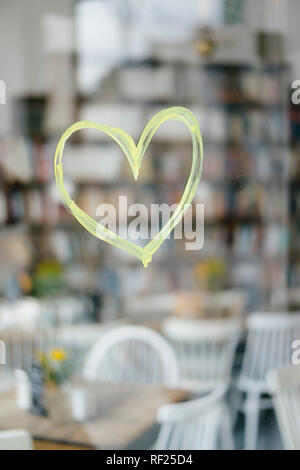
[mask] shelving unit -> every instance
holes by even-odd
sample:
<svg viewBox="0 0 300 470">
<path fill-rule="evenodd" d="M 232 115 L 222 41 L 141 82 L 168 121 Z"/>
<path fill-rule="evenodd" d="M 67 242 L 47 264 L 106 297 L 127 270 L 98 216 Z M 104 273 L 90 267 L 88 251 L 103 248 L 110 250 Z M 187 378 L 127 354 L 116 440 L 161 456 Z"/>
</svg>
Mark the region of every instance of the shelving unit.
<svg viewBox="0 0 300 470">
<path fill-rule="evenodd" d="M 289 270 L 288 273 L 288 284 L 291 289 L 295 288 L 299 285 L 300 277 L 300 246 L 299 242 L 300 224 L 300 160 L 300 106 L 292 103 L 291 95 L 290 98 L 290 121 L 291 143 L 291 159 L 289 171 L 289 196 L 290 228 Z"/>
<path fill-rule="evenodd" d="M 163 244 L 147 271 L 134 259 L 90 236 L 57 202 L 53 185 L 52 163 L 57 136 L 48 136 L 45 130 L 39 128 L 40 135 L 30 132 L 22 137 L 19 144 L 12 143 L 17 166 L 11 165 L 6 141 L 2 142 L 2 180 L 0 202 L 2 208 L 1 231 L 23 229 L 27 232 L 32 245 L 32 264 L 26 268 L 31 274 L 36 264 L 53 257 L 65 268 L 65 289 L 77 290 L 80 286 L 77 281 L 73 284 L 72 275 L 81 263 L 80 274 L 92 280 L 88 289 L 85 282 L 83 289 L 86 293 L 100 292 L 104 299 L 121 299 L 125 294 L 130 295 L 199 287 L 195 274 L 195 266 L 204 259 L 216 258 L 226 265 L 227 279 L 224 287 L 242 287 L 248 291 L 248 309 L 270 307 L 273 289 L 285 283 L 288 228 L 287 214 L 288 122 L 284 100 L 288 70 L 284 64 L 274 67 L 249 64 L 194 64 L 151 60 L 141 63 L 124 64 L 113 70 L 99 86 L 99 93 L 89 97 L 77 96 L 76 115 L 78 119 L 87 119 L 122 127 L 136 139 L 150 116 L 163 107 L 178 105 L 190 107 L 198 118 L 204 142 L 204 171 L 195 202 L 205 204 L 205 242 L 202 251 L 184 251 L 185 240 L 168 240 Z M 102 202 L 116 202 L 118 195 L 127 194 L 130 202 L 163 203 L 173 204 L 178 201 L 189 171 L 191 145 L 187 131 L 177 123 L 165 123 L 157 133 L 144 159 L 140 179 L 134 186 L 126 162 L 118 148 L 100 135 L 83 133 L 69 144 L 66 160 L 72 156 L 74 165 L 70 178 L 73 183 L 74 197 L 81 207 L 94 217 L 96 206 Z M 101 154 L 111 162 L 111 166 L 103 172 Z M 66 178 L 71 167 L 66 164 Z"/>
</svg>

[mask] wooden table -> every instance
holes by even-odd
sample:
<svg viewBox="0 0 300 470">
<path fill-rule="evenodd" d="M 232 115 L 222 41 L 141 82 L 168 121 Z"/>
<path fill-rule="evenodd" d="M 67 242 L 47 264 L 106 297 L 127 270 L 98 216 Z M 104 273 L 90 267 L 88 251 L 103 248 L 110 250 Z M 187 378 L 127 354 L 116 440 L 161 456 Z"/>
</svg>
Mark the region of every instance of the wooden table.
<svg viewBox="0 0 300 470">
<path fill-rule="evenodd" d="M 34 438 L 35 449 L 93 449 L 97 448 L 108 449 L 123 449 L 128 447 L 155 424 L 157 411 L 160 406 L 167 403 L 181 401 L 187 398 L 188 394 L 185 390 L 168 389 L 156 386 L 99 383 L 99 392 L 101 401 L 101 411 L 98 416 L 83 423 L 72 421 L 62 424 L 55 423 L 48 418 L 20 410 L 16 407 L 15 392 L 10 392 L 0 396 L 0 429 L 8 429 L 19 428 L 28 430 Z"/>
</svg>

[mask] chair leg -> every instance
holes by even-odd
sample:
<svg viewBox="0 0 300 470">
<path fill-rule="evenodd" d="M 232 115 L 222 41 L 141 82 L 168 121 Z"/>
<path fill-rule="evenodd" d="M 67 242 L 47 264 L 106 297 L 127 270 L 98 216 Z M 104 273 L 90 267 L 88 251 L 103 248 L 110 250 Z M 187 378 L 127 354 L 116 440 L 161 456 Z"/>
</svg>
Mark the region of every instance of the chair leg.
<svg viewBox="0 0 300 470">
<path fill-rule="evenodd" d="M 248 393 L 246 397 L 245 408 L 245 431 L 244 448 L 247 450 L 255 450 L 256 448 L 259 426 L 260 401 L 260 394 Z"/>
<path fill-rule="evenodd" d="M 242 411 L 242 405 L 243 399 L 242 392 L 239 390 L 234 386 L 231 390 L 229 394 L 229 400 L 232 428 L 233 429 L 235 428 L 238 416 L 239 411 Z"/>
<path fill-rule="evenodd" d="M 235 446 L 233 434 L 232 422 L 229 409 L 228 408 L 227 403 L 225 403 L 224 406 L 223 414 L 223 418 L 221 430 L 221 446 L 223 450 L 234 450 Z"/>
</svg>

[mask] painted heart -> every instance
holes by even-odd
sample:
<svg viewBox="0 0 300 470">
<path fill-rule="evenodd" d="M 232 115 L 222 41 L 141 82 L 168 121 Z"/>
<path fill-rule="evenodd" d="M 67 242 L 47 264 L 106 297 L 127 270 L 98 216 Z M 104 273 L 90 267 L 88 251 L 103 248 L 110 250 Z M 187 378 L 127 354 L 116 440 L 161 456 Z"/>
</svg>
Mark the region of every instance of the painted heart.
<svg viewBox="0 0 300 470">
<path fill-rule="evenodd" d="M 54 163 L 55 178 L 63 203 L 76 219 L 93 235 L 117 247 L 129 252 L 142 261 L 145 268 L 151 262 L 152 256 L 172 230 L 181 220 L 187 208 L 194 196 L 201 177 L 203 157 L 203 149 L 202 140 L 197 120 L 191 111 L 182 107 L 173 107 L 158 112 L 146 125 L 141 135 L 137 145 L 131 136 L 121 129 L 88 121 L 80 121 L 72 125 L 64 132 L 59 141 L 55 152 Z M 100 131 L 109 136 L 118 144 L 125 154 L 130 165 L 135 180 L 137 180 L 143 157 L 154 134 L 161 124 L 169 120 L 177 121 L 186 125 L 190 131 L 192 139 L 192 166 L 181 200 L 170 218 L 160 231 L 149 243 L 143 247 L 138 246 L 120 237 L 102 225 L 80 209 L 70 197 L 65 189 L 63 177 L 63 164 L 62 160 L 65 144 L 69 137 L 76 131 L 88 128 L 92 128 Z"/>
</svg>

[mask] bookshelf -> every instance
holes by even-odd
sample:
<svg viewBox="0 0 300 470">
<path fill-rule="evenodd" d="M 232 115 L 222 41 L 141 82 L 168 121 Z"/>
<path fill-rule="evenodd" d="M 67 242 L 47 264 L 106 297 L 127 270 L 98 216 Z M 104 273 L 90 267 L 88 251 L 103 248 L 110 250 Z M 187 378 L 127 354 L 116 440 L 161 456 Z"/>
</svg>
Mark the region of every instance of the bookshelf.
<svg viewBox="0 0 300 470">
<path fill-rule="evenodd" d="M 226 267 L 225 287 L 242 287 L 248 295 L 248 309 L 270 308 L 273 290 L 285 283 L 288 229 L 287 212 L 288 190 L 288 155 L 288 128 L 285 95 L 288 70 L 285 65 L 269 66 L 260 64 L 192 63 L 154 59 L 137 63 L 125 63 L 114 69 L 101 83 L 98 91 L 91 96 L 76 95 L 76 119 L 99 121 L 123 128 L 136 139 L 150 116 L 163 107 L 178 105 L 190 107 L 198 118 L 204 141 L 204 172 L 195 201 L 205 205 L 205 243 L 202 251 L 184 251 L 185 240 L 166 240 L 146 271 L 136 260 L 89 235 L 60 205 L 54 187 L 52 169 L 53 154 L 59 134 L 51 135 L 41 126 L 35 127 L 48 97 L 25 100 L 26 106 L 22 116 L 24 132 L 17 137 L 1 139 L 0 234 L 8 236 L 15 231 L 26 233 L 29 243 L 28 265 L 21 268 L 33 277 L 37 266 L 50 258 L 56 260 L 63 269 L 63 291 L 82 292 L 89 296 L 100 295 L 103 308 L 117 317 L 126 291 L 131 295 L 200 288 L 194 270 L 204 259 L 219 259 Z M 65 175 L 69 179 L 74 198 L 87 213 L 95 217 L 95 206 L 103 201 L 114 203 L 119 195 L 127 194 L 130 202 L 157 203 L 165 202 L 172 204 L 178 201 L 189 170 L 191 146 L 188 133 L 176 123 L 166 123 L 157 133 L 150 146 L 143 164 L 140 180 L 134 186 L 126 162 L 118 148 L 100 134 L 83 132 L 71 141 L 66 152 Z M 110 164 L 103 166 L 102 154 Z M 71 158 L 74 165 L 67 165 Z"/>
<path fill-rule="evenodd" d="M 298 287 L 300 280 L 300 246 L 299 242 L 300 224 L 300 207 L 299 203 L 300 197 L 300 157 L 300 109 L 299 105 L 293 104 L 290 96 L 289 95 L 290 109 L 290 124 L 291 146 L 291 158 L 289 170 L 289 191 L 290 233 L 288 283 L 289 287 L 293 290 Z M 297 304 L 300 304 L 297 299 Z"/>
</svg>

